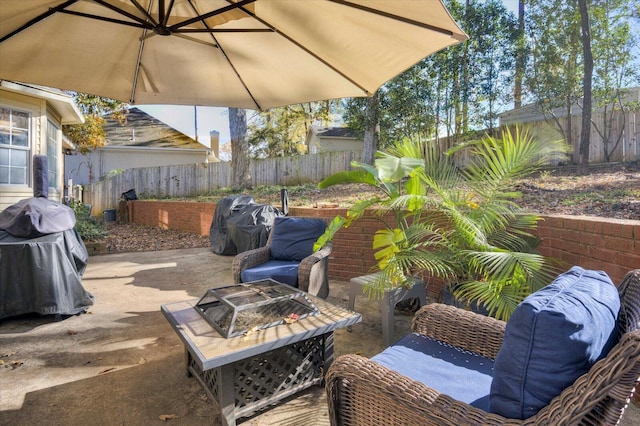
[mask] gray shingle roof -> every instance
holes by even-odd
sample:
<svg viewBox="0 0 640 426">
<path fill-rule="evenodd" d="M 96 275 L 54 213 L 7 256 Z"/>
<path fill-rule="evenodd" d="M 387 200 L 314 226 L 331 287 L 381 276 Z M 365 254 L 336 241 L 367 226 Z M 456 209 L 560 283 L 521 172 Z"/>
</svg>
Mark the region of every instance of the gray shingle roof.
<svg viewBox="0 0 640 426">
<path fill-rule="evenodd" d="M 208 149 L 205 145 L 201 144 L 190 137 L 177 130 L 137 108 L 133 107 L 129 111 L 126 116 L 127 122 L 123 125 L 110 117 L 105 117 L 107 121 L 105 125 L 106 139 L 105 146 L 136 146 L 199 149 Z"/>
</svg>

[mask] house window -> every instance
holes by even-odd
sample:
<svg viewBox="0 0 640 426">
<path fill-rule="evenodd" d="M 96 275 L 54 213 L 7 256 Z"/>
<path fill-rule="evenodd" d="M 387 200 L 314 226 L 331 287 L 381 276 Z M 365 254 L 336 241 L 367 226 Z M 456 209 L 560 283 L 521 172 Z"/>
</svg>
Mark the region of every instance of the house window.
<svg viewBox="0 0 640 426">
<path fill-rule="evenodd" d="M 48 173 L 49 187 L 53 188 L 57 187 L 58 177 L 58 159 L 61 153 L 61 148 L 60 141 L 58 137 L 59 129 L 54 123 L 48 120 L 47 125 L 47 153 Z"/>
<path fill-rule="evenodd" d="M 30 151 L 30 142 L 29 127 L 30 117 L 29 113 L 18 111 L 3 107 L 0 107 L 0 184 L 20 185 L 24 185 L 28 184 L 28 179 Z"/>
</svg>

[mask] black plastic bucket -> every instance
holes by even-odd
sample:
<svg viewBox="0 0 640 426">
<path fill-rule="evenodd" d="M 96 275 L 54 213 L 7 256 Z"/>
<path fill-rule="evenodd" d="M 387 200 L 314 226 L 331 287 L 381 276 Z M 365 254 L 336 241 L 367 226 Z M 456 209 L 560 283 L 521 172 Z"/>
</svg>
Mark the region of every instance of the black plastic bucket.
<svg viewBox="0 0 640 426">
<path fill-rule="evenodd" d="M 103 213 L 103 217 L 105 222 L 112 222 L 116 221 L 116 211 L 115 209 L 111 209 L 109 210 L 104 210 Z"/>
</svg>

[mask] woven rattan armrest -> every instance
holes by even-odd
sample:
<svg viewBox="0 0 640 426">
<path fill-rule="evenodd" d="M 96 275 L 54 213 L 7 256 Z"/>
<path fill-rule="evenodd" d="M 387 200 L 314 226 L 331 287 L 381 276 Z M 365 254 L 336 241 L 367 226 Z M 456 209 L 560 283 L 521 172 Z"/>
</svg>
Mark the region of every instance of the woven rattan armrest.
<svg viewBox="0 0 640 426">
<path fill-rule="evenodd" d="M 298 273 L 298 285 L 301 290 L 308 291 L 309 279 L 312 269 L 316 264 L 329 256 L 332 250 L 332 244 L 328 243 L 317 251 L 308 256 L 301 261 L 299 266 Z"/>
<path fill-rule="evenodd" d="M 333 244 L 329 242 L 315 252 L 303 259 L 300 263 L 298 271 L 298 288 L 302 290 L 323 298 L 327 297 L 329 293 L 329 281 L 327 267 L 328 258 L 332 251 Z"/>
<path fill-rule="evenodd" d="M 422 307 L 415 315 L 412 322 L 412 332 L 421 334 L 494 360 L 503 342 L 505 322 L 447 305 L 434 303 Z"/>
<path fill-rule="evenodd" d="M 270 259 L 270 250 L 269 246 L 265 246 L 259 248 L 246 251 L 239 254 L 234 257 L 232 265 L 232 271 L 234 283 L 241 283 L 241 272 L 244 270 L 266 262 Z"/>
</svg>

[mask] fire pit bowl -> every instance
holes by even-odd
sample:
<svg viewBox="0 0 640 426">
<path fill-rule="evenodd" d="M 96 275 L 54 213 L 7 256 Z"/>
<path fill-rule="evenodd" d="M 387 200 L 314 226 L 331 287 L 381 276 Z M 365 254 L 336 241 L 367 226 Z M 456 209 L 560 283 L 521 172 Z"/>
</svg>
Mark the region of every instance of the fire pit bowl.
<svg viewBox="0 0 640 426">
<path fill-rule="evenodd" d="M 197 302 L 194 308 L 222 335 L 227 338 L 259 331 L 266 328 L 296 321 L 304 318 L 309 315 L 317 315 L 319 310 L 303 291 L 270 279 L 266 279 L 216 288 L 208 289 L 204 296 Z"/>
</svg>

